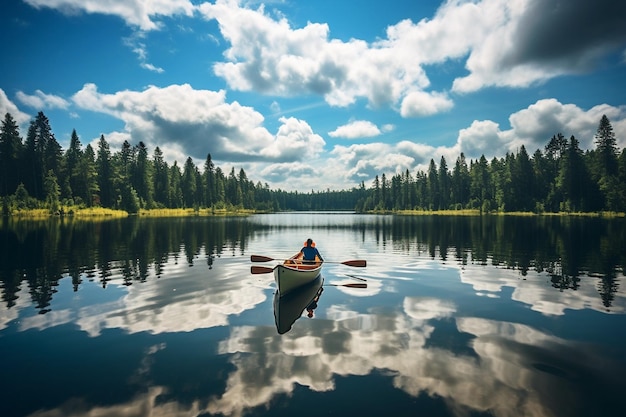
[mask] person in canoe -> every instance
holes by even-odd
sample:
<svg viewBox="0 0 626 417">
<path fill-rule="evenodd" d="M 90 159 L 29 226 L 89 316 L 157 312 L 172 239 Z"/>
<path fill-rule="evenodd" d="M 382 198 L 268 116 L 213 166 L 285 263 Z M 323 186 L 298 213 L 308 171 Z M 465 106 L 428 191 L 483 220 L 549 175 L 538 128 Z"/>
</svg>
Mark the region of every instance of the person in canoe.
<svg viewBox="0 0 626 417">
<path fill-rule="evenodd" d="M 318 261 L 320 262 L 324 262 L 323 257 L 315 246 L 315 244 L 311 238 L 310 238 L 305 242 L 305 246 L 303 246 L 299 253 L 295 255 L 292 259 L 300 259 L 306 264 L 310 264 L 314 263 Z"/>
</svg>

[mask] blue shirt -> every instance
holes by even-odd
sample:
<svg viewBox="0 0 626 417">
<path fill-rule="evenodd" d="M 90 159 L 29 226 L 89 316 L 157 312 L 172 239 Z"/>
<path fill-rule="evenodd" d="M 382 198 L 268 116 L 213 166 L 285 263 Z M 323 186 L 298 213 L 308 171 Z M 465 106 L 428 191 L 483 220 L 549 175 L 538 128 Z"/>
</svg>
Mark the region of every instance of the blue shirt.
<svg viewBox="0 0 626 417">
<path fill-rule="evenodd" d="M 309 246 L 305 246 L 300 250 L 303 254 L 303 260 L 310 261 L 314 261 L 316 256 L 322 261 L 323 261 L 323 259 L 316 247 Z"/>
</svg>

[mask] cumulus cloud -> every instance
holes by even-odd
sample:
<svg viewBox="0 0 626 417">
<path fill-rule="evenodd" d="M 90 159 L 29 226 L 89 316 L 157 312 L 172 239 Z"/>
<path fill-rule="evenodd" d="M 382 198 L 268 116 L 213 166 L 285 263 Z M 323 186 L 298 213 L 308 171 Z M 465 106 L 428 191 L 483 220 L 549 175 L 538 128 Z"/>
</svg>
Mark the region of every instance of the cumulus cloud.
<svg viewBox="0 0 626 417">
<path fill-rule="evenodd" d="M 30 119 L 30 115 L 19 110 L 19 109 L 7 96 L 3 89 L 0 88 L 0 115 L 4 121 L 4 114 L 10 113 L 13 118 L 18 125 L 22 124 L 26 122 Z"/>
<path fill-rule="evenodd" d="M 217 20 L 223 37 L 231 46 L 225 53 L 225 61 L 215 64 L 215 73 L 225 79 L 231 88 L 247 91 L 252 90 L 276 95 L 319 94 L 332 106 L 347 106 L 362 98 L 374 107 L 389 105 L 398 108 L 403 117 L 415 117 L 435 114 L 452 109 L 453 101 L 446 93 L 429 90 L 430 82 L 425 66 L 453 60 L 464 60 L 468 74 L 455 78 L 450 91 L 464 93 L 476 91 L 487 86 L 524 87 L 564 74 L 575 74 L 588 70 L 607 54 L 624 47 L 626 40 L 626 9 L 611 0 L 603 0 L 598 4 L 580 0 L 570 2 L 525 0 L 516 1 L 500 0 L 465 1 L 450 0 L 442 4 L 433 18 L 414 22 L 407 19 L 387 28 L 387 37 L 372 43 L 354 39 L 345 42 L 329 38 L 329 26 L 322 23 L 308 23 L 304 28 L 292 28 L 285 18 L 274 19 L 261 7 L 255 10 L 240 6 L 237 1 L 219 0 L 214 4 L 204 3 L 198 7 L 205 18 Z M 609 11 L 610 16 L 593 20 L 588 17 Z M 580 28 L 572 37 L 563 26 Z"/>
<path fill-rule="evenodd" d="M 511 128 L 503 131 L 498 124 L 489 120 L 475 121 L 467 128 L 460 130 L 456 146 L 459 150 L 464 152 L 466 156 L 476 158 L 483 154 L 487 156 L 501 156 L 508 151 L 516 152 L 523 144 L 530 154 L 537 149 L 543 150 L 551 137 L 558 133 L 562 133 L 568 138 L 573 135 L 579 140 L 582 149 L 591 149 L 595 148 L 594 137 L 602 115 L 606 115 L 611 121 L 620 149 L 626 145 L 626 106 L 616 107 L 605 104 L 595 106 L 587 111 L 573 104 L 564 104 L 555 99 L 543 99 L 513 114 L 509 118 Z"/>
<path fill-rule="evenodd" d="M 206 3 L 199 6 L 199 10 L 208 19 L 216 19 L 219 25 L 222 35 L 232 46 L 225 53 L 226 61 L 217 63 L 214 68 L 216 74 L 224 78 L 231 88 L 247 91 L 253 90 L 275 95 L 316 94 L 323 96 L 328 104 L 335 106 L 346 106 L 355 102 L 359 98 L 366 98 L 372 106 L 392 105 L 410 88 L 426 88 L 429 82 L 418 62 L 382 44 L 369 45 L 363 41 L 355 39 L 345 42 L 329 39 L 329 28 L 327 24 L 311 23 L 302 28 L 292 28 L 286 19 L 276 20 L 266 14 L 263 7 L 256 10 L 241 7 L 234 1 L 218 1 L 214 4 Z"/>
<path fill-rule="evenodd" d="M 470 75 L 454 80 L 453 91 L 470 92 L 488 86 L 500 86 L 523 87 L 561 75 L 582 73 L 594 68 L 607 54 L 618 51 L 626 41 L 626 8 L 611 0 L 603 0 L 593 3 L 583 0 L 564 1 L 556 0 L 545 1 L 529 0 L 514 2 L 502 0 L 484 0 L 476 5 L 483 19 L 477 20 L 479 26 L 490 28 L 478 42 L 472 44 L 466 66 Z M 564 26 L 578 29 L 574 30 L 563 30 Z"/>
<path fill-rule="evenodd" d="M 45 93 L 38 89 L 33 95 L 29 95 L 19 90 L 16 94 L 17 99 L 24 104 L 38 110 L 59 108 L 62 109 L 67 109 L 71 103 L 61 97 Z"/>
<path fill-rule="evenodd" d="M 282 183 L 284 182 L 288 184 L 289 179 L 298 178 L 298 184 L 301 184 L 301 179 L 304 177 L 312 178 L 315 174 L 314 168 L 308 164 L 300 162 L 287 162 L 285 163 L 280 163 L 268 165 L 260 171 L 261 175 L 265 178 L 274 183 Z M 287 188 L 292 189 L 296 187 L 292 186 Z"/>
<path fill-rule="evenodd" d="M 372 137 L 377 136 L 381 134 L 381 130 L 377 126 L 371 122 L 363 120 L 356 120 L 358 121 L 353 121 L 345 125 L 339 127 L 333 131 L 329 132 L 329 136 L 334 137 L 345 138 L 350 139 Z"/>
<path fill-rule="evenodd" d="M 410 92 L 402 101 L 400 114 L 404 117 L 430 116 L 441 112 L 450 110 L 454 104 L 452 100 L 445 94 L 435 92 L 429 93 L 421 91 Z"/>
<path fill-rule="evenodd" d="M 335 166 L 345 166 L 345 171 L 344 176 L 346 180 L 354 182 L 368 181 L 383 173 L 393 173 L 402 172 L 407 169 L 412 169 L 414 166 L 415 159 L 411 156 L 399 152 L 396 146 L 383 143 L 372 143 L 370 144 L 356 144 L 349 146 L 336 146 L 331 152 L 333 162 L 330 162 Z M 337 169 L 335 169 L 332 175 L 337 175 Z"/>
<path fill-rule="evenodd" d="M 129 25 L 137 27 L 142 30 L 151 30 L 158 29 L 159 24 L 155 19 L 158 17 L 181 15 L 191 16 L 194 10 L 194 6 L 190 0 L 174 0 L 164 1 L 142 0 L 110 0 L 106 1 L 96 0 L 23 0 L 28 4 L 36 8 L 46 7 L 56 9 L 69 14 L 73 14 L 81 12 L 90 13 L 97 13 L 117 16 L 121 18 Z"/>
<path fill-rule="evenodd" d="M 318 154 L 324 145 L 323 139 L 314 133 L 306 122 L 293 118 L 280 118 L 281 124 L 276 135 L 272 135 L 263 125 L 264 117 L 250 107 L 242 106 L 237 102 L 227 103 L 225 91 L 196 90 L 187 84 L 170 86 L 163 88 L 152 86 L 142 91 L 121 91 L 114 94 L 99 93 L 95 84 L 86 84 L 73 97 L 74 103 L 81 108 L 111 115 L 124 121 L 126 131 L 134 141 L 161 146 L 164 151 L 173 146 L 185 155 L 203 161 L 210 152 L 214 160 L 235 162 L 264 160 L 270 162 L 304 159 Z"/>
<path fill-rule="evenodd" d="M 509 118 L 510 125 L 508 129 L 491 120 L 474 120 L 470 126 L 459 130 L 456 143 L 450 146 L 433 146 L 410 137 L 395 144 L 378 143 L 358 144 L 347 146 L 335 146 L 331 152 L 329 166 L 333 166 L 333 175 L 347 182 L 371 181 L 376 175 L 401 173 L 407 169 L 414 175 L 417 170 L 427 171 L 431 158 L 438 166 L 443 156 L 450 169 L 462 152 L 469 159 L 477 159 L 484 155 L 489 159 L 503 156 L 508 152 L 516 153 L 523 144 L 531 155 L 537 149 L 543 151 L 552 136 L 560 132 L 568 138 L 573 135 L 579 140 L 582 149 L 595 149 L 594 137 L 603 114 L 610 118 L 620 148 L 626 147 L 626 106 L 616 107 L 605 104 L 586 110 L 572 104 L 564 104 L 554 99 L 544 99 L 512 114 Z"/>
</svg>

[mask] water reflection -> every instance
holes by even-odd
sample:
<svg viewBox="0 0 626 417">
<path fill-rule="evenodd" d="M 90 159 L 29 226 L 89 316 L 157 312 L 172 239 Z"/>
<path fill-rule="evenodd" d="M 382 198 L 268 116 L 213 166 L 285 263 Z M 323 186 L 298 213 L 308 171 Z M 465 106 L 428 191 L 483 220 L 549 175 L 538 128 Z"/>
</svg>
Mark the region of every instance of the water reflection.
<svg viewBox="0 0 626 417">
<path fill-rule="evenodd" d="M 345 214 L 291 214 L 215 219 L 129 219 L 90 223 L 69 220 L 42 222 L 4 222 L 0 231 L 0 294 L 0 356 L 6 377 L 0 381 L 0 389 L 8 401 L 0 401 L 0 415 L 22 416 L 149 415 L 186 416 L 211 415 L 239 416 L 307 414 L 317 403 L 316 413 L 376 415 L 414 415 L 422 412 L 445 416 L 562 416 L 615 415 L 625 384 L 626 335 L 621 331 L 626 323 L 625 233 L 623 220 L 540 218 L 467 218 L 360 216 Z M 250 274 L 249 254 L 288 255 L 308 236 L 314 236 L 327 260 L 368 259 L 368 268 L 358 269 L 336 264 L 325 265 L 324 278 L 298 297 L 276 301 L 272 276 Z M 324 287 L 311 320 L 304 312 Z M 342 284 L 365 281 L 368 288 L 353 288 Z"/>
<path fill-rule="evenodd" d="M 274 314 L 277 331 L 280 335 L 290 331 L 296 320 L 300 318 L 305 309 L 307 310 L 307 316 L 312 318 L 323 289 L 323 279 L 321 275 L 311 283 L 295 290 L 285 296 L 281 296 L 277 290 L 274 294 Z"/>
</svg>

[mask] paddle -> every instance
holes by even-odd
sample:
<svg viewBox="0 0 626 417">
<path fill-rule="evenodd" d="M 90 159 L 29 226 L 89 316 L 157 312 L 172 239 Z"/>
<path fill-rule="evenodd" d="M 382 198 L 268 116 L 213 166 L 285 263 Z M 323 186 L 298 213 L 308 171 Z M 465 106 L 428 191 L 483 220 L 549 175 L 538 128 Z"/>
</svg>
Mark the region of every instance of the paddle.
<svg viewBox="0 0 626 417">
<path fill-rule="evenodd" d="M 251 273 L 254 274 L 262 274 L 269 273 L 273 272 L 273 268 L 266 267 L 260 266 L 251 266 Z M 341 286 L 353 288 L 367 288 L 367 284 L 365 283 L 348 283 L 344 284 L 324 284 L 324 286 Z"/>
<path fill-rule="evenodd" d="M 324 284 L 324 286 L 340 286 L 354 288 L 367 288 L 367 284 L 365 283 L 348 283 L 344 284 Z"/>
<path fill-rule="evenodd" d="M 364 278 L 363 278 L 353 275 L 349 274 L 345 274 L 346 276 L 357 279 L 363 281 L 368 281 Z"/>
<path fill-rule="evenodd" d="M 366 260 L 348 260 L 350 261 L 336 262 L 328 261 L 324 261 L 324 263 L 337 263 L 353 267 L 366 267 Z M 284 259 L 277 259 L 265 256 L 257 255 L 251 255 L 250 259 L 252 263 L 253 262 L 259 262 L 280 261 L 284 261 Z"/>
<path fill-rule="evenodd" d="M 269 273 L 273 272 L 273 268 L 258 266 L 251 266 L 251 273 L 254 274 L 262 274 Z"/>
</svg>

